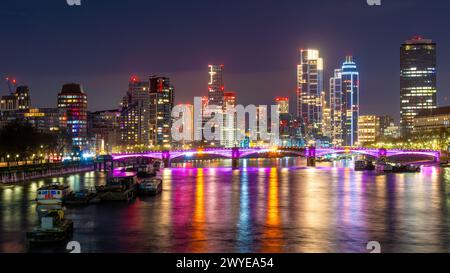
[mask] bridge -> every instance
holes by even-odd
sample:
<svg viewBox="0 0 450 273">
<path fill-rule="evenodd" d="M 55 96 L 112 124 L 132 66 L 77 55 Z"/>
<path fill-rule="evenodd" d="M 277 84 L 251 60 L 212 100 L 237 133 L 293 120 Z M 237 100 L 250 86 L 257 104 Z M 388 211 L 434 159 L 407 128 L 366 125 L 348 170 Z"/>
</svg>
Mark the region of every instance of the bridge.
<svg viewBox="0 0 450 273">
<path fill-rule="evenodd" d="M 204 155 L 209 155 L 232 159 L 233 168 L 239 168 L 239 159 L 260 154 L 275 153 L 280 153 L 291 154 L 307 158 L 308 166 L 315 166 L 316 157 L 321 157 L 333 154 L 356 154 L 363 155 L 379 159 L 387 159 L 391 157 L 405 155 L 418 155 L 433 158 L 434 162 L 439 162 L 441 154 L 440 151 L 430 150 L 412 150 L 356 148 L 349 147 L 335 148 L 321 148 L 309 147 L 305 148 L 295 147 L 274 147 L 272 148 L 210 148 L 191 150 L 157 151 L 151 151 L 140 153 L 134 153 L 116 154 L 112 155 L 113 162 L 122 162 L 128 159 L 139 158 L 150 158 L 162 160 L 166 166 L 170 166 L 171 160 L 182 157 L 187 158 Z"/>
</svg>

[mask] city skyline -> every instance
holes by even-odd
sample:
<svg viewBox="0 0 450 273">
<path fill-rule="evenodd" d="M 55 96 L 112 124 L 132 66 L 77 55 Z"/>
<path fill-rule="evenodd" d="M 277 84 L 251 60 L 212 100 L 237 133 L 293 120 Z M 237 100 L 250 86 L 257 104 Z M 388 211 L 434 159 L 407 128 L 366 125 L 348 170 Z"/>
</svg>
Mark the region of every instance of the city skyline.
<svg viewBox="0 0 450 273">
<path fill-rule="evenodd" d="M 276 21 L 270 20 L 274 25 L 265 29 L 265 34 L 253 32 L 255 39 L 241 39 L 244 33 L 237 28 L 241 23 L 245 31 L 255 24 L 267 25 L 258 15 L 253 23 L 243 21 L 244 13 L 253 9 L 253 2 L 237 5 L 233 1 L 220 5 L 219 22 L 216 26 L 202 26 L 203 19 L 194 20 L 189 13 L 181 12 L 179 4 L 173 9 L 174 17 L 169 33 L 162 35 L 170 45 L 163 48 L 161 42 L 147 44 L 145 36 L 141 45 L 128 46 L 116 35 L 126 29 L 125 35 L 132 35 L 136 30 L 126 24 L 114 32 L 115 23 L 110 26 L 96 24 L 96 20 L 108 18 L 118 15 L 120 9 L 131 9 L 138 16 L 141 12 L 135 8 L 150 8 L 146 2 L 137 1 L 134 8 L 112 3 L 99 18 L 93 18 L 90 13 L 103 5 L 89 1 L 77 9 L 68 7 L 64 3 L 52 5 L 42 3 L 41 8 L 34 4 L 12 3 L 9 10 L 1 20 L 9 19 L 15 15 L 22 19 L 24 14 L 32 15 L 39 27 L 31 34 L 26 26 L 30 19 L 18 20 L 9 30 L 3 29 L 3 34 L 17 45 L 17 50 L 5 57 L 0 67 L 1 76 L 15 76 L 21 84 L 29 85 L 34 96 L 35 106 L 44 107 L 54 106 L 54 95 L 65 82 L 80 82 L 90 96 L 89 111 L 115 108 L 127 86 L 122 83 L 132 74 L 147 76 L 153 74 L 166 75 L 179 90 L 175 104 L 189 102 L 193 96 L 204 94 L 207 88 L 204 65 L 215 63 L 224 64 L 227 68 L 227 89 L 238 92 L 240 104 L 269 104 L 275 96 L 288 96 L 294 110 L 295 86 L 295 67 L 298 62 L 298 48 L 317 48 L 324 59 L 325 80 L 332 75 L 333 69 L 345 55 L 353 55 L 357 61 L 362 77 L 361 114 L 390 114 L 398 120 L 399 61 L 398 54 L 398 45 L 413 35 L 419 34 L 432 39 L 438 44 L 438 88 L 439 94 L 438 105 L 445 105 L 450 81 L 441 75 L 446 75 L 450 42 L 444 34 L 443 27 L 432 25 L 428 20 L 410 21 L 406 28 L 401 18 L 394 18 L 393 13 L 403 9 L 411 15 L 420 14 L 422 18 L 431 18 L 431 13 L 420 5 L 423 1 L 399 1 L 395 3 L 383 3 L 383 10 L 368 6 L 364 1 L 342 1 L 340 6 L 330 1 L 326 4 L 283 2 L 274 11 L 286 13 L 286 19 Z M 351 6 L 356 17 L 362 20 L 361 26 L 348 30 L 351 23 L 340 22 L 335 25 L 320 23 L 306 31 L 298 25 L 289 26 L 286 22 L 294 16 L 289 10 L 299 8 L 309 10 L 318 6 L 320 12 L 334 18 L 330 11 L 334 8 L 338 10 Z M 23 45 L 24 37 L 35 42 L 43 39 L 54 40 L 46 34 L 56 29 L 63 32 L 59 42 L 48 48 L 37 46 L 30 48 Z M 64 16 L 75 17 L 86 12 L 86 21 L 78 24 L 55 26 L 50 23 Z M 188 6 L 208 18 L 207 11 L 213 7 L 203 3 Z M 96 48 L 77 47 L 76 51 L 71 44 L 74 38 L 79 38 L 78 45 L 96 43 L 99 47 L 108 49 L 101 52 Z M 210 44 L 202 45 L 203 36 L 213 29 L 219 31 Z M 193 45 L 190 41 L 186 46 L 175 35 L 188 36 L 201 39 Z M 345 28 L 351 35 L 352 43 L 340 41 L 339 34 Z M 433 20 L 445 20 L 441 11 L 449 4 L 437 3 L 443 7 L 433 14 Z M 256 8 L 265 15 L 275 5 L 268 2 Z M 374 21 L 375 16 L 385 16 L 379 31 Z M 385 33 L 380 29 L 389 22 L 393 33 Z M 158 3 L 158 8 L 165 9 L 173 7 L 171 3 Z M 12 52 L 10 42 L 0 46 L 6 52 Z M 9 93 L 4 83 L 0 88 L 1 96 Z M 225 18 L 229 15 L 234 15 L 238 22 L 231 22 Z M 100 42 L 93 34 L 104 30 Z M 386 82 L 386 87 L 380 90 L 377 84 L 382 80 Z M 386 103 L 381 97 L 392 95 L 392 100 Z M 318 37 L 323 32 L 330 34 L 328 38 Z M 364 31 L 372 34 L 362 37 Z M 237 44 L 233 41 L 239 38 L 241 42 Z M 103 99 L 105 92 L 110 99 Z M 180 22 L 185 22 L 187 26 L 180 26 Z M 257 42 L 267 40 L 268 44 Z M 45 67 L 39 65 L 48 61 Z M 29 58 L 18 58 L 25 55 Z M 138 20 L 145 27 L 145 23 Z M 42 13 L 31 10 L 36 9 Z"/>
</svg>

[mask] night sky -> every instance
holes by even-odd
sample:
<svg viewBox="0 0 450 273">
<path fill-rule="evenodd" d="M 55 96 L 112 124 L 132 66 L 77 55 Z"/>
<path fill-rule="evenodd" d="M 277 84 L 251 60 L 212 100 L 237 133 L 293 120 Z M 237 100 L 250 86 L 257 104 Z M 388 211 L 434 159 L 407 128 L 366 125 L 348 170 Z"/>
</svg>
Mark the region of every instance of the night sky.
<svg viewBox="0 0 450 273">
<path fill-rule="evenodd" d="M 346 54 L 354 55 L 361 74 L 361 114 L 391 114 L 397 118 L 399 114 L 399 48 L 402 42 L 417 33 L 438 43 L 438 88 L 440 105 L 447 105 L 446 97 L 450 94 L 450 15 L 450 1 L 438 0 L 382 0 L 382 7 L 369 7 L 365 0 L 113 0 L 82 0 L 82 7 L 69 7 L 64 0 L 2 0 L 0 10 L 0 47 L 2 54 L 0 61 L 0 77 L 15 76 L 20 84 L 30 85 L 33 107 L 55 107 L 57 94 L 64 82 L 81 82 L 89 98 L 89 110 L 115 109 L 125 93 L 129 76 L 135 74 L 145 77 L 155 74 L 170 76 L 176 89 L 176 103 L 192 102 L 193 96 L 207 95 L 207 65 L 211 63 L 225 64 L 225 89 L 238 92 L 238 102 L 242 104 L 270 104 L 275 96 L 291 96 L 291 111 L 295 110 L 296 66 L 299 61 L 299 48 L 319 48 L 325 61 L 324 81 L 328 90 L 328 80 L 334 69 L 340 66 Z M 6 82 L 0 82 L 0 94 L 8 93 Z"/>
</svg>

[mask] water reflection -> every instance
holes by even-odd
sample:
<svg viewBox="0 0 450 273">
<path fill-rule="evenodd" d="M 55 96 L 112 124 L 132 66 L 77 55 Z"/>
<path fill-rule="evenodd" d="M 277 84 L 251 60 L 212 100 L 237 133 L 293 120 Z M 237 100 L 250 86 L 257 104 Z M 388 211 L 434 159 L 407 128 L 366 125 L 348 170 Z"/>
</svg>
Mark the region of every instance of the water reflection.
<svg viewBox="0 0 450 273">
<path fill-rule="evenodd" d="M 67 216 L 75 221 L 74 239 L 81 243 L 85 252 L 365 252 L 366 243 L 373 240 L 380 241 L 385 252 L 446 252 L 450 250 L 449 208 L 450 170 L 433 167 L 424 167 L 421 174 L 399 174 L 379 175 L 369 172 L 356 172 L 352 170 L 353 163 L 349 161 L 338 163 L 320 163 L 317 168 L 307 168 L 304 159 L 289 158 L 278 160 L 242 160 L 245 167 L 234 171 L 229 168 L 229 161 L 189 162 L 164 171 L 164 190 L 160 196 L 141 198 L 129 203 L 112 203 L 67 210 Z M 37 189 L 45 183 L 60 182 L 69 185 L 75 190 L 92 187 L 106 183 L 106 174 L 90 172 L 70 176 L 34 181 L 25 185 L 10 187 L 0 187 L 0 252 L 27 252 L 25 232 L 37 224 L 34 199 Z"/>
</svg>

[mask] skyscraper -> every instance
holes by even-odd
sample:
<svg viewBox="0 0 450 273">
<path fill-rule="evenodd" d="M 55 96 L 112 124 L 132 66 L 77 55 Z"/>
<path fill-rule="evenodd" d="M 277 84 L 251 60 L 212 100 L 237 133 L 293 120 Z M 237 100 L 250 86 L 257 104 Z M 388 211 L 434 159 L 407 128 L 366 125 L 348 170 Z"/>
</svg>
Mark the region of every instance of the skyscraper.
<svg viewBox="0 0 450 273">
<path fill-rule="evenodd" d="M 237 96 L 235 92 L 224 92 L 224 124 L 222 137 L 221 141 L 221 145 L 225 147 L 233 147 L 239 145 L 236 143 L 237 137 L 236 133 L 237 127 L 237 116 L 234 111 L 230 111 L 236 107 L 236 101 Z"/>
<path fill-rule="evenodd" d="M 418 35 L 408 40 L 402 45 L 400 51 L 400 63 L 401 68 L 400 75 L 400 98 L 401 102 L 400 109 L 401 120 L 400 124 L 402 137 L 407 137 L 412 133 L 413 129 L 414 119 L 422 109 L 433 109 L 437 107 L 436 69 L 436 44 L 430 39 L 424 39 Z"/>
<path fill-rule="evenodd" d="M 58 108 L 61 114 L 60 121 L 60 128 L 67 128 L 67 132 L 72 142 L 72 146 L 81 150 L 84 150 L 87 146 L 87 95 L 85 94 L 81 85 L 74 83 L 64 84 L 61 91 L 58 95 Z"/>
<path fill-rule="evenodd" d="M 343 64 L 341 69 L 336 69 L 334 75 L 330 80 L 330 111 L 331 125 L 332 141 L 335 146 L 353 146 L 357 144 L 358 140 L 358 129 L 359 107 L 359 73 L 356 64 L 353 60 L 352 56 L 347 56 L 345 61 Z"/>
<path fill-rule="evenodd" d="M 134 146 L 141 146 L 143 150 L 150 146 L 150 102 L 149 85 L 148 81 L 140 81 L 137 76 L 133 76 L 129 80 L 127 94 L 123 97 L 122 106 L 120 117 L 120 133 L 121 145 L 130 149 Z"/>
<path fill-rule="evenodd" d="M 221 106 L 221 108 L 224 104 L 224 91 L 225 89 L 223 79 L 223 70 L 224 66 L 222 65 L 210 65 L 208 66 L 209 70 L 209 78 L 208 89 L 209 105 L 214 105 Z"/>
<path fill-rule="evenodd" d="M 171 133 L 172 120 L 171 113 L 174 106 L 174 88 L 170 83 L 170 79 L 166 77 L 153 76 L 149 78 L 150 86 L 150 124 L 151 140 L 153 145 L 160 148 L 165 149 L 170 149 L 172 140 Z"/>
<path fill-rule="evenodd" d="M 334 76 L 330 78 L 330 107 L 331 129 L 331 136 L 333 145 L 338 146 L 343 146 L 343 124 L 342 120 L 343 116 L 342 91 L 342 69 L 334 69 Z"/>
<path fill-rule="evenodd" d="M 322 115 L 321 98 L 321 93 L 323 90 L 323 60 L 319 55 L 319 51 L 310 49 L 304 50 L 302 49 L 300 53 L 300 63 L 298 66 L 297 95 L 297 115 L 303 122 L 305 126 L 306 135 L 315 135 L 321 132 Z"/>
</svg>

